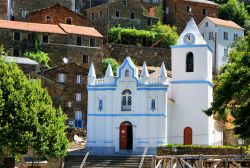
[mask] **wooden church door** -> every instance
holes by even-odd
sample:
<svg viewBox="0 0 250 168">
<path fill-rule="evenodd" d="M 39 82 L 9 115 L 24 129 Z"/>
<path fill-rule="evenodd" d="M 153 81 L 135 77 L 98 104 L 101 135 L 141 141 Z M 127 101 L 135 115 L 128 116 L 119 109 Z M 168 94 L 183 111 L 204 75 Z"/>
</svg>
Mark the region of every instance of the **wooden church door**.
<svg viewBox="0 0 250 168">
<path fill-rule="evenodd" d="M 133 144 L 133 140 L 132 125 L 130 122 L 123 122 L 120 126 L 120 150 L 132 150 Z"/>
<path fill-rule="evenodd" d="M 188 127 L 187 126 L 184 130 L 184 145 L 192 145 L 192 128 Z"/>
</svg>

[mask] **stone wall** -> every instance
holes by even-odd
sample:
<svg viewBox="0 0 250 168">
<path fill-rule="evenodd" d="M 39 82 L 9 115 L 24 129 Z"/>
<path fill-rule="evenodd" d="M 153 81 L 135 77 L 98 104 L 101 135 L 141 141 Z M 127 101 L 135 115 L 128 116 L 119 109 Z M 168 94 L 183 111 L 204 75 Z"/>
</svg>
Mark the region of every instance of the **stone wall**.
<svg viewBox="0 0 250 168">
<path fill-rule="evenodd" d="M 0 0 L 0 19 L 6 19 L 7 17 L 7 8 L 8 2 L 7 4 L 8 0 Z"/>
<path fill-rule="evenodd" d="M 114 58 L 120 63 L 122 63 L 127 56 L 130 56 L 135 63 L 139 66 L 141 66 L 145 60 L 147 64 L 149 66 L 156 66 L 160 67 L 162 63 L 163 62 L 164 62 L 167 69 L 167 70 L 171 70 L 171 49 L 167 48 L 152 48 L 137 46 L 129 45 L 109 44 L 105 44 L 103 49 L 104 57 L 110 57 Z"/>
<path fill-rule="evenodd" d="M 236 149 L 218 148 L 207 148 L 189 147 L 177 147 L 177 151 L 175 154 L 172 150 L 172 148 L 166 147 L 158 147 L 157 150 L 157 155 L 172 155 L 176 154 L 177 155 L 182 155 L 186 154 L 191 155 L 197 155 L 201 154 L 206 155 L 240 155 L 241 153 L 240 149 Z"/>
<path fill-rule="evenodd" d="M 74 12 L 63 6 L 59 5 L 55 5 L 55 6 L 41 10 L 36 11 L 32 12 L 27 15 L 27 20 L 28 22 L 39 23 L 46 23 L 53 24 L 66 23 L 66 19 L 71 17 L 72 23 L 70 24 L 82 26 L 87 26 L 87 21 L 84 17 L 79 14 Z M 50 22 L 47 21 L 47 17 L 49 16 L 51 17 Z"/>
<path fill-rule="evenodd" d="M 194 2 L 190 1 L 170 0 L 165 0 L 166 2 L 166 8 L 170 9 L 169 10 L 169 14 L 167 15 L 166 16 L 166 23 L 171 24 L 169 25 L 174 25 L 176 26 L 179 33 L 181 33 L 184 29 L 185 28 L 188 21 L 189 21 L 190 15 L 187 11 L 188 6 L 192 8 L 192 15 L 197 24 L 198 24 L 207 16 L 214 17 L 218 17 L 219 13 L 219 7 L 218 5 L 214 5 L 203 3 Z M 205 15 L 203 14 L 203 10 L 207 10 L 207 15 Z"/>
<path fill-rule="evenodd" d="M 223 144 L 226 145 L 238 145 L 237 137 L 236 136 L 233 131 L 233 129 L 225 129 L 223 133 L 223 142 L 224 140 Z"/>
</svg>

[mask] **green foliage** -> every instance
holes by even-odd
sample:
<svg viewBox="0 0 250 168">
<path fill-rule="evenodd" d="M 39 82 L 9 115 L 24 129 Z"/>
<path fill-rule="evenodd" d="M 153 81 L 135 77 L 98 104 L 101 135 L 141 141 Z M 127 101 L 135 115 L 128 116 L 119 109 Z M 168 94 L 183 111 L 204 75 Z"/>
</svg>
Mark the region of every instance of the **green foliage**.
<svg viewBox="0 0 250 168">
<path fill-rule="evenodd" d="M 159 18 L 159 22 L 160 20 L 163 24 L 164 15 L 164 11 L 161 6 L 156 6 L 155 9 L 155 16 Z"/>
<path fill-rule="evenodd" d="M 250 138 L 250 77 L 250 40 L 249 36 L 248 36 L 238 41 L 234 46 L 233 50 L 229 53 L 229 64 L 224 67 L 222 72 L 219 76 L 217 85 L 215 89 L 214 96 L 214 100 L 211 108 L 205 110 L 205 113 L 210 116 L 213 114 L 217 113 L 223 118 L 227 118 L 225 117 L 229 114 L 235 118 L 234 122 L 235 128 L 234 127 L 235 132 L 239 137 L 244 138 Z"/>
<path fill-rule="evenodd" d="M 105 74 L 107 68 L 109 63 L 110 63 L 114 74 L 115 76 L 117 74 L 117 70 L 119 65 L 117 61 L 115 59 L 107 57 L 107 59 L 106 57 L 103 61 L 103 73 Z"/>
<path fill-rule="evenodd" d="M 8 63 L 4 61 L 4 58 L 1 54 L 0 59 L 0 147 L 9 151 L 9 156 L 14 156 L 27 153 L 28 149 L 32 149 L 36 151 L 37 155 L 41 155 L 55 157 L 65 156 L 67 151 L 67 139 L 64 132 L 66 128 L 65 124 L 66 116 L 62 113 L 61 109 L 56 110 L 52 105 L 52 101 L 46 90 L 41 87 L 41 81 L 37 80 L 29 81 L 24 74 L 15 63 Z"/>
<path fill-rule="evenodd" d="M 24 56 L 34 60 L 41 64 L 45 65 L 45 67 L 49 68 L 49 63 L 48 65 L 50 58 L 49 60 L 48 54 L 42 51 L 38 50 L 36 51 L 26 51 L 24 54 Z"/>
<path fill-rule="evenodd" d="M 150 31 L 146 30 L 139 30 L 132 28 L 127 28 L 115 27 L 111 28 L 108 34 L 109 34 L 109 42 L 112 43 L 120 44 L 135 45 L 150 46 L 156 43 L 157 43 L 156 46 L 159 47 L 168 47 L 177 43 L 178 35 L 175 27 L 171 27 L 167 25 L 163 25 L 159 21 L 156 26 L 155 24 Z"/>
<path fill-rule="evenodd" d="M 245 25 L 245 21 L 249 19 L 249 16 L 248 11 L 247 11 L 243 2 L 241 3 L 237 1 L 239 0 L 230 0 L 225 4 L 221 5 L 219 9 L 219 17 L 226 20 L 231 20 L 238 24 L 242 27 L 246 26 Z"/>
</svg>

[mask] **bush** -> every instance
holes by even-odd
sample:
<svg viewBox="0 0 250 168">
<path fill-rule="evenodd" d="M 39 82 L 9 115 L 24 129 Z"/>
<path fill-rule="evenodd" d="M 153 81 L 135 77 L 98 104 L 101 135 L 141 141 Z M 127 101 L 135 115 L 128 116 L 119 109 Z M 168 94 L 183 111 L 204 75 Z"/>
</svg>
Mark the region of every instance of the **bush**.
<svg viewBox="0 0 250 168">
<path fill-rule="evenodd" d="M 110 63 L 114 74 L 115 76 L 117 74 L 117 70 L 119 65 L 117 61 L 115 59 L 107 57 L 107 59 L 106 57 L 103 61 L 103 73 L 105 74 L 107 68 L 109 63 Z"/>
<path fill-rule="evenodd" d="M 177 31 L 175 27 L 169 27 L 171 26 L 161 24 L 161 22 L 159 22 L 155 25 L 154 25 L 150 31 L 146 30 L 139 30 L 132 28 L 127 28 L 115 27 L 111 28 L 109 32 L 108 31 L 109 38 L 109 42 L 119 44 L 134 45 L 148 46 L 147 47 L 154 45 L 158 47 L 168 47 L 172 45 L 176 44 L 178 37 Z"/>
<path fill-rule="evenodd" d="M 39 63 L 45 65 L 45 67 L 49 68 L 49 60 L 50 60 L 47 53 L 46 53 L 42 51 L 38 50 L 39 51 L 26 51 L 24 54 L 24 56 L 34 60 Z"/>
</svg>

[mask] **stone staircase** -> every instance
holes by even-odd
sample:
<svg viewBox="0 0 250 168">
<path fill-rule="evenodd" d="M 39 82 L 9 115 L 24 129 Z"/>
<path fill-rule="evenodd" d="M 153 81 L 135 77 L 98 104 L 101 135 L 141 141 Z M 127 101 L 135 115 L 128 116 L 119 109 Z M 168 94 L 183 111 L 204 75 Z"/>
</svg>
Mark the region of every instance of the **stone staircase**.
<svg viewBox="0 0 250 168">
<path fill-rule="evenodd" d="M 141 160 L 141 156 L 88 156 L 85 166 L 87 168 L 99 168 L 103 167 L 116 168 L 138 168 Z M 65 164 L 64 168 L 79 168 L 84 156 L 69 156 L 65 157 Z M 144 168 L 151 168 L 152 157 L 150 156 L 146 156 L 144 160 L 143 167 Z"/>
</svg>

